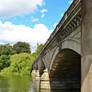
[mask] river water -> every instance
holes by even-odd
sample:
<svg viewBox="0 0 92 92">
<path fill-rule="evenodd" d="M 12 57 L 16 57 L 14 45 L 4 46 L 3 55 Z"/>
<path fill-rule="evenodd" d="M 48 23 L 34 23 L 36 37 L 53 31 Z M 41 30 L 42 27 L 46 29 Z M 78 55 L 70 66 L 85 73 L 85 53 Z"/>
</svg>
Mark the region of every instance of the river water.
<svg viewBox="0 0 92 92">
<path fill-rule="evenodd" d="M 35 88 L 33 87 L 31 78 L 28 76 L 22 76 L 24 77 L 18 76 L 6 76 L 8 77 L 4 76 L 6 77 L 0 76 L 0 92 L 37 92 Z M 78 90 L 43 90 L 41 88 L 39 92 L 81 92 Z"/>
</svg>

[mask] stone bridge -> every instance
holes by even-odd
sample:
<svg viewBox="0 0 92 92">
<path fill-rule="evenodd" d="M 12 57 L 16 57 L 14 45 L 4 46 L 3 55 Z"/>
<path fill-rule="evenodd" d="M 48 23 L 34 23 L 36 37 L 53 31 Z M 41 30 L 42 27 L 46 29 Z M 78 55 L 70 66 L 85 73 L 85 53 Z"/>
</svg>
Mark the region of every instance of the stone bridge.
<svg viewBox="0 0 92 92">
<path fill-rule="evenodd" d="M 39 55 L 37 57 L 33 64 L 32 69 L 32 75 L 34 78 L 37 77 L 37 79 L 40 79 L 40 88 L 47 89 L 76 89 L 80 90 L 77 92 L 92 92 L 92 0 L 74 0 L 73 2 L 65 13 L 63 17 L 60 21 L 51 35 L 45 44 Z"/>
</svg>

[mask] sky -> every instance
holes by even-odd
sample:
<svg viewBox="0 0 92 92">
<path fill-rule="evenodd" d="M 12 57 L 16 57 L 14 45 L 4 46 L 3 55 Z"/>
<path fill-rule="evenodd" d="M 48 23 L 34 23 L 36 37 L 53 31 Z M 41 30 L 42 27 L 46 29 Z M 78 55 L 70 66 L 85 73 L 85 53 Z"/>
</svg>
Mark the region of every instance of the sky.
<svg viewBox="0 0 92 92">
<path fill-rule="evenodd" d="M 8 43 L 12 45 L 19 41 L 26 42 L 28 42 L 30 44 L 32 53 L 36 48 L 38 43 L 39 44 L 44 44 L 49 37 L 51 33 L 52 33 L 56 26 L 59 22 L 63 16 L 64 13 L 68 8 L 72 2 L 74 0 L 0 0 L 0 44 L 8 44 Z"/>
</svg>

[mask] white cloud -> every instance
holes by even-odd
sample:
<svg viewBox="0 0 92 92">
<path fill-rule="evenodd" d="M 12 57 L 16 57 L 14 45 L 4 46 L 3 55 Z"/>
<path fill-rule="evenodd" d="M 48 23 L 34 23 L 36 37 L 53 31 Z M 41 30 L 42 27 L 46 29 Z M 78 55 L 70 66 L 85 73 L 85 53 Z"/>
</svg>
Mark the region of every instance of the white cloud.
<svg viewBox="0 0 92 92">
<path fill-rule="evenodd" d="M 43 24 L 37 24 L 33 27 L 35 28 L 31 28 L 23 25 L 15 25 L 10 22 L 5 22 L 4 25 L 1 21 L 0 24 L 0 42 L 4 41 L 2 42 L 12 43 L 16 43 L 18 41 L 29 42 L 33 48 L 34 47 L 38 44 L 36 43 L 45 43 L 48 38 L 50 35 L 52 31 L 53 30 L 48 30 L 46 26 Z"/>
<path fill-rule="evenodd" d="M 31 17 L 32 22 L 38 22 L 40 20 L 37 18 Z"/>
<path fill-rule="evenodd" d="M 69 3 L 70 5 L 73 1 L 74 0 L 69 0 L 68 4 Z"/>
<path fill-rule="evenodd" d="M 47 9 L 43 9 L 42 8 L 41 13 L 43 13 L 47 12 Z"/>
<path fill-rule="evenodd" d="M 44 14 L 42 14 L 41 17 L 42 18 L 46 15 Z"/>
<path fill-rule="evenodd" d="M 42 19 L 45 15 L 45 13 L 49 10 L 45 9 L 42 9 L 41 12 L 42 13 L 41 17 Z"/>
<path fill-rule="evenodd" d="M 21 15 L 31 13 L 35 11 L 38 7 L 38 6 L 42 6 L 43 4 L 43 0 L 0 0 L 0 17 L 9 17 L 19 15 L 17 16 Z"/>
</svg>

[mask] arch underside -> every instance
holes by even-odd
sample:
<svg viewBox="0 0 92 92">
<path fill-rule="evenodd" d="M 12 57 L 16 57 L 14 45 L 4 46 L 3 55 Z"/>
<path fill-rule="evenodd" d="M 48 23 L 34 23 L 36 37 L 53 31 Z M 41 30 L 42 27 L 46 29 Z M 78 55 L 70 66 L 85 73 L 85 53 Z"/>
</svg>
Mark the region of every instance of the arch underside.
<svg viewBox="0 0 92 92">
<path fill-rule="evenodd" d="M 53 63 L 52 67 L 50 71 L 50 77 L 51 85 L 52 89 L 53 87 L 59 89 L 78 89 L 80 90 L 81 75 L 81 56 L 77 53 L 74 51 L 70 49 L 64 49 L 58 53 Z"/>
<path fill-rule="evenodd" d="M 43 74 L 45 69 L 46 69 L 45 65 L 43 61 L 41 61 L 41 65 L 39 65 L 40 67 L 39 68 L 39 72 L 40 76 Z"/>
</svg>

